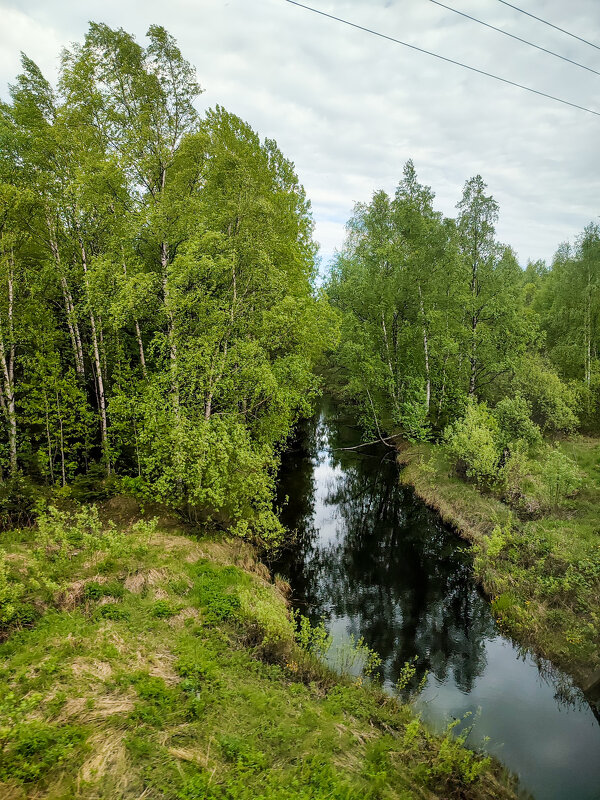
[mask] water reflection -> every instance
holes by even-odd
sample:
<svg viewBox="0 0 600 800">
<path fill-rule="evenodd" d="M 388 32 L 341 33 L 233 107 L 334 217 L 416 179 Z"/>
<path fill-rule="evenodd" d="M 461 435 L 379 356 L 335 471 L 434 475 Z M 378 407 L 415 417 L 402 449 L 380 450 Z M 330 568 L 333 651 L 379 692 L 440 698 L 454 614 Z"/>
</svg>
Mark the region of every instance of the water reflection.
<svg viewBox="0 0 600 800">
<path fill-rule="evenodd" d="M 300 432 L 280 483 L 291 498 L 282 515 L 283 522 L 298 531 L 298 541 L 285 566 L 297 596 L 311 618 L 345 622 L 346 631 L 363 638 L 382 657 L 384 681 L 394 684 L 405 662 L 417 656 L 418 681 L 427 670 L 443 681 L 450 672 L 461 691 L 468 692 L 486 664 L 482 641 L 496 632 L 486 604 L 471 581 L 469 557 L 457 544 L 456 539 L 423 504 L 414 501 L 412 493 L 399 484 L 393 453 L 374 448 L 351 451 L 341 449 L 357 442 L 357 432 L 345 424 L 329 428 L 324 419 L 317 433 L 326 440 L 319 443 L 312 431 Z M 318 462 L 313 469 L 314 445 L 318 445 Z"/>
<path fill-rule="evenodd" d="M 313 620 L 323 619 L 333 635 L 362 637 L 382 658 L 382 677 L 389 686 L 395 683 L 405 662 L 417 655 L 418 681 L 426 670 L 430 675 L 421 703 L 422 714 L 438 728 L 449 720 L 481 709 L 473 730 L 473 742 L 491 738 L 490 749 L 523 778 L 524 785 L 545 800 L 590 800 L 600 797 L 600 729 L 587 705 L 568 709 L 555 700 L 557 687 L 565 698 L 574 693 L 563 675 L 542 676 L 531 659 L 521 655 L 515 647 L 498 633 L 488 605 L 472 581 L 470 557 L 462 543 L 407 489 L 400 486 L 393 454 L 381 446 L 347 450 L 359 443 L 359 432 L 325 403 L 317 419 L 301 427 L 284 460 L 280 475 L 280 503 L 282 523 L 298 533 L 295 547 L 283 555 L 276 568 L 289 577 L 297 605 Z"/>
</svg>

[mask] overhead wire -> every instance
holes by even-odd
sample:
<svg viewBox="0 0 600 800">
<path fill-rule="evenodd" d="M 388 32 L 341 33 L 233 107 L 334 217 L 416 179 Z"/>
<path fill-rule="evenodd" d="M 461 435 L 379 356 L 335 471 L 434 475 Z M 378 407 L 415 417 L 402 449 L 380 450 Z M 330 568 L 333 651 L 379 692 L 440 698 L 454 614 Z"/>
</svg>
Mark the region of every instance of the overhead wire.
<svg viewBox="0 0 600 800">
<path fill-rule="evenodd" d="M 515 10 L 540 22 L 571 37 L 580 41 L 596 49 L 600 50 L 600 46 L 548 21 L 504 0 L 499 0 L 497 1 Z"/>
<path fill-rule="evenodd" d="M 345 19 L 293 0 L 285 0 L 285 2 L 353 28 L 438 59 L 466 69 L 476 73 L 534 94 L 583 111 L 590 114 L 600 117 L 600 111 L 589 108 L 541 91 L 500 76 L 417 46 L 380 32 Z"/>
<path fill-rule="evenodd" d="M 571 64 L 594 74 L 600 75 L 600 71 L 594 69 L 553 51 L 522 38 L 503 29 L 481 20 L 459 10 L 446 5 L 438 0 L 429 0 L 434 4 L 463 17 L 527 45 Z"/>
</svg>

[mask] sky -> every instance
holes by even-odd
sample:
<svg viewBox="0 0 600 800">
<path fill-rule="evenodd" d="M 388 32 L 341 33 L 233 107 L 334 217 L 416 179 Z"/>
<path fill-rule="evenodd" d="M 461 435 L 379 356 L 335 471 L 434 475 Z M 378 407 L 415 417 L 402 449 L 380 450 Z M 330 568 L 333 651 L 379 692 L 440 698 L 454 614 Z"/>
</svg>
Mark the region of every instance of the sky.
<svg viewBox="0 0 600 800">
<path fill-rule="evenodd" d="M 401 177 L 404 163 L 412 157 L 420 181 L 434 188 L 437 209 L 452 217 L 466 180 L 479 172 L 500 205 L 498 239 L 514 248 L 522 264 L 539 258 L 550 261 L 559 243 L 574 239 L 589 222 L 600 216 L 600 118 L 493 80 L 325 18 L 281 0 L 105 0 L 0 0 L 0 97 L 7 99 L 8 85 L 19 71 L 19 51 L 25 51 L 55 83 L 61 48 L 82 40 L 90 19 L 126 29 L 143 44 L 149 24 L 163 25 L 177 40 L 185 57 L 196 66 L 203 92 L 198 104 L 200 110 L 219 104 L 245 119 L 262 136 L 276 139 L 285 156 L 292 160 L 311 201 L 324 269 L 345 236 L 345 224 L 356 202 L 367 202 L 379 188 L 392 193 Z M 425 0 L 304 0 L 305 4 L 407 42 L 600 112 L 600 76 L 528 47 Z M 445 0 L 445 4 L 600 71 L 600 0 L 514 0 L 513 4 L 599 45 L 595 49 L 516 11 L 497 0 Z"/>
</svg>

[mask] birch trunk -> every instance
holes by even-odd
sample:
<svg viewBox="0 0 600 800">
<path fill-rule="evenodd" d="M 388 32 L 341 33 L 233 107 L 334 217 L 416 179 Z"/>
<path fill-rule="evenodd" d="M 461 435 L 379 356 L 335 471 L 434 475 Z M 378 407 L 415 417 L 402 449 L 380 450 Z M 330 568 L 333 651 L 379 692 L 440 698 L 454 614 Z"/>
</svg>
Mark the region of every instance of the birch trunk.
<svg viewBox="0 0 600 800">
<path fill-rule="evenodd" d="M 161 245 L 161 265 L 163 273 L 163 294 L 168 326 L 168 336 L 170 367 L 171 387 L 171 391 L 174 414 L 179 421 L 180 415 L 180 401 L 178 371 L 178 359 L 177 346 L 175 332 L 175 321 L 170 301 L 170 294 L 167 274 L 168 264 L 168 244 L 164 241 Z"/>
<path fill-rule="evenodd" d="M 11 251 L 8 255 L 8 276 L 7 280 L 8 296 L 7 319 L 7 333 L 8 341 L 4 342 L 4 331 L 0 325 L 0 360 L 4 381 L 2 404 L 8 424 L 8 434 L 10 469 L 11 475 L 15 475 L 17 470 L 17 426 L 14 379 L 15 346 L 14 335 L 14 258 Z"/>
<path fill-rule="evenodd" d="M 90 324 L 96 377 L 97 392 L 101 421 L 101 435 L 102 447 L 107 459 L 107 470 L 110 475 L 111 470 L 110 461 L 108 453 L 108 431 L 105 393 L 99 344 L 98 335 L 95 317 L 91 307 L 88 274 L 87 255 L 83 241 L 80 237 L 79 241 L 84 277 L 86 292 L 88 299 Z"/>
<path fill-rule="evenodd" d="M 145 356 L 144 348 L 139 323 L 137 319 L 135 319 L 136 336 L 138 344 L 140 356 L 140 360 L 143 374 L 144 378 L 147 378 L 147 372 Z"/>
<path fill-rule="evenodd" d="M 427 413 L 429 413 L 431 398 L 431 381 L 430 374 L 429 351 L 428 337 L 424 305 L 421 286 L 419 283 L 418 289 L 422 322 L 422 329 L 425 367 L 426 377 L 426 405 Z"/>
<path fill-rule="evenodd" d="M 49 214 L 46 214 L 46 221 L 49 237 L 50 246 L 57 273 L 59 277 L 65 305 L 67 323 L 73 350 L 76 372 L 78 377 L 83 380 L 85 377 L 83 350 L 72 296 L 70 292 L 66 278 L 63 274 L 59 248 L 57 240 Z"/>
</svg>

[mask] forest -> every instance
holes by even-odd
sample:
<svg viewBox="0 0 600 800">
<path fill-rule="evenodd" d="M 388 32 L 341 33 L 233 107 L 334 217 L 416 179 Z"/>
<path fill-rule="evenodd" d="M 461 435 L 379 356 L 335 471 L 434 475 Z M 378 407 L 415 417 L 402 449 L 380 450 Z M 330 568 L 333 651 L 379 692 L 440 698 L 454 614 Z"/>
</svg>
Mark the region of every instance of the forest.
<svg viewBox="0 0 600 800">
<path fill-rule="evenodd" d="M 499 209 L 480 175 L 466 181 L 455 219 L 447 219 L 433 209 L 434 192 L 418 182 L 413 163 L 409 161 L 393 198 L 378 191 L 369 204 L 358 204 L 349 223 L 346 245 L 334 266 L 326 288 L 333 306 L 342 312 L 341 344 L 335 357 L 336 377 L 346 395 L 360 405 L 364 424 L 376 431 L 380 419 L 412 441 L 444 440 L 464 475 L 483 486 L 504 480 L 508 491 L 518 491 L 515 474 L 533 448 L 545 460 L 552 459 L 552 451 L 542 452 L 542 442 L 556 435 L 597 431 L 599 425 L 598 306 L 598 271 L 600 267 L 600 226 L 591 222 L 574 245 L 561 245 L 550 268 L 542 262 L 530 263 L 522 270 L 511 248 L 498 242 L 494 233 Z"/>
<path fill-rule="evenodd" d="M 459 614 L 470 601 L 473 575 L 494 612 L 486 630 L 501 630 L 530 651 L 567 671 L 573 685 L 587 691 L 600 675 L 598 596 L 600 589 L 597 508 L 600 501 L 600 225 L 591 221 L 574 242 L 560 244 L 552 261 L 520 264 L 514 251 L 496 238 L 499 207 L 480 175 L 467 179 L 453 219 L 436 210 L 434 190 L 420 183 L 410 159 L 392 196 L 381 190 L 354 208 L 344 244 L 323 276 L 309 200 L 293 165 L 278 148 L 221 105 L 199 114 L 200 85 L 194 69 L 165 28 L 151 25 L 145 46 L 124 30 L 92 22 L 84 40 L 62 51 L 56 87 L 27 54 L 0 110 L 0 791 L 9 797 L 122 798 L 158 800 L 452 798 L 514 798 L 516 782 L 493 757 L 464 748 L 471 729 L 456 721 L 434 734 L 409 704 L 414 683 L 428 679 L 397 645 L 394 692 L 377 682 L 378 656 L 362 638 L 351 639 L 349 662 L 361 669 L 336 669 L 327 659 L 332 637 L 291 607 L 293 588 L 260 561 L 296 544 L 298 532 L 284 525 L 287 497 L 277 499 L 278 471 L 302 421 L 313 417 L 317 399 L 327 396 L 356 422 L 361 444 L 343 448 L 352 474 L 352 451 L 378 443 L 392 453 L 395 487 L 401 480 L 472 546 L 456 580 Z M 380 560 L 396 566 L 383 605 L 404 594 L 397 575 L 411 570 L 402 548 Z M 359 495 L 353 514 L 361 532 L 379 530 Z M 313 472 L 304 472 L 307 528 L 314 512 Z M 429 552 L 430 563 L 448 561 L 447 537 Z M 338 574 L 322 606 L 345 587 Z M 363 566 L 361 535 L 349 561 Z M 399 509 L 391 543 L 402 535 Z M 374 597 L 382 594 L 377 572 L 373 572 Z M 440 610 L 448 600 L 433 593 Z"/>
<path fill-rule="evenodd" d="M 314 292 L 315 254 L 309 205 L 292 166 L 271 140 L 262 141 L 242 120 L 218 107 L 200 118 L 193 105 L 200 92 L 194 71 L 164 28 L 151 27 L 146 49 L 125 32 L 93 23 L 83 44 L 63 53 L 58 90 L 54 91 L 31 59 L 23 55 L 23 70 L 10 88 L 11 102 L 0 107 L 1 197 L 0 234 L 2 279 L 0 332 L 3 511 L 10 522 L 15 508 L 24 519 L 35 507 L 33 485 L 62 489 L 64 495 L 90 492 L 90 486 L 111 479 L 118 489 L 164 502 L 190 517 L 200 515 L 226 521 L 230 528 L 268 539 L 281 533 L 270 504 L 277 451 L 300 412 L 306 413 L 318 384 L 313 368 L 323 349 L 336 343 L 334 316 L 323 298 Z"/>
<path fill-rule="evenodd" d="M 355 209 L 346 240 L 322 291 L 315 288 L 317 265 L 310 206 L 291 164 L 270 140 L 263 141 L 241 120 L 218 106 L 200 118 L 193 105 L 201 90 L 193 69 L 164 28 L 152 27 L 145 50 L 127 33 L 92 23 L 84 43 L 64 52 L 56 92 L 27 55 L 1 112 L 1 258 L 0 383 L 3 513 L 10 522 L 13 507 L 33 515 L 36 486 L 83 496 L 99 481 L 112 481 L 113 488 L 164 501 L 189 517 L 211 518 L 265 540 L 282 535 L 271 503 L 278 453 L 299 415 L 307 415 L 324 376 L 359 408 L 364 428 L 372 433 L 380 425 L 413 441 L 445 440 L 458 470 L 481 486 L 498 488 L 518 505 L 536 505 L 576 489 L 577 473 L 547 441 L 553 436 L 596 431 L 600 423 L 600 369 L 598 359 L 600 228 L 591 222 L 574 245 L 561 244 L 550 268 L 540 261 L 521 268 L 513 252 L 494 236 L 499 209 L 480 175 L 466 181 L 455 220 L 435 211 L 433 190 L 419 183 L 412 161 L 407 162 L 393 199 L 381 191 Z M 533 483 L 531 497 L 521 491 L 525 472 Z"/>
</svg>

